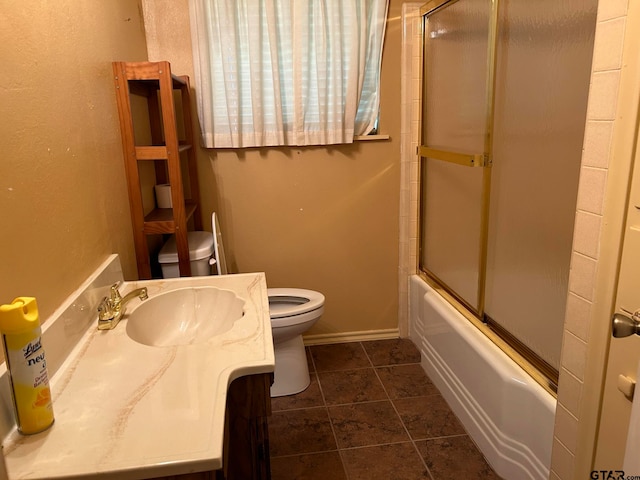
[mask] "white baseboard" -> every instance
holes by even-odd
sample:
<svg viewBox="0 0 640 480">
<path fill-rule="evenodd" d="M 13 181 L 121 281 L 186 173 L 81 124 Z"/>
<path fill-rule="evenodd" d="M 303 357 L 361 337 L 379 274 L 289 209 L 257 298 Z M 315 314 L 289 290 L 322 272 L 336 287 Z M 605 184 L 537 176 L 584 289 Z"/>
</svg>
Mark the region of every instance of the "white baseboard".
<svg viewBox="0 0 640 480">
<path fill-rule="evenodd" d="M 391 339 L 399 338 L 399 328 L 395 328 L 391 329 L 386 329 L 338 333 L 318 334 L 302 336 L 305 346 L 316 345 L 341 343 L 376 340 Z"/>
</svg>

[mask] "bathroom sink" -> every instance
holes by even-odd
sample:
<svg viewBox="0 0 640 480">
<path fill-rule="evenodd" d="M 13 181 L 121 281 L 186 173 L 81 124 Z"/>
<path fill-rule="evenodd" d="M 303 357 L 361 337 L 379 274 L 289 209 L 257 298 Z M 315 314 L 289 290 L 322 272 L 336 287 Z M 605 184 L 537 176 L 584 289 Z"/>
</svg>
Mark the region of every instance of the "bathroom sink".
<svg viewBox="0 0 640 480">
<path fill-rule="evenodd" d="M 126 329 L 127 335 L 136 342 L 150 346 L 164 346 L 187 345 L 204 342 L 231 329 L 235 321 L 242 317 L 245 302 L 232 291 L 209 286 L 183 288 L 173 290 L 153 296 L 142 302 L 127 315 L 128 319 Z"/>
</svg>

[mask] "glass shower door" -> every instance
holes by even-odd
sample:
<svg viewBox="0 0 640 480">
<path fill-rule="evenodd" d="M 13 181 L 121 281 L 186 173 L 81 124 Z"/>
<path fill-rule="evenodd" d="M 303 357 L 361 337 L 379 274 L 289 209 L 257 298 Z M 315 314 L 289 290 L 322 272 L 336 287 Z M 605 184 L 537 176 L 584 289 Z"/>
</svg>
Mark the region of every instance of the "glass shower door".
<svg viewBox="0 0 640 480">
<path fill-rule="evenodd" d="M 577 192 L 584 131 L 595 25 L 596 0 L 557 0 L 502 0 L 498 34 L 491 198 L 489 219 L 485 308 L 486 320 L 492 328 L 504 330 L 503 335 L 510 335 L 555 370 L 559 368 Z"/>
<path fill-rule="evenodd" d="M 420 270 L 447 291 L 489 327 L 492 337 L 498 336 L 549 379 L 552 387 L 557 382 L 566 302 L 576 200 L 586 114 L 597 5 L 597 0 L 539 0 L 433 0 L 422 8 L 424 22 L 423 53 L 421 171 Z"/>
<path fill-rule="evenodd" d="M 489 84 L 490 78 L 490 49 L 492 5 L 491 0 L 461 0 L 426 4 L 423 57 L 423 113 L 421 158 L 421 268 L 476 313 L 482 310 L 481 281 L 483 254 L 483 222 L 487 191 L 488 123 L 490 112 Z"/>
</svg>

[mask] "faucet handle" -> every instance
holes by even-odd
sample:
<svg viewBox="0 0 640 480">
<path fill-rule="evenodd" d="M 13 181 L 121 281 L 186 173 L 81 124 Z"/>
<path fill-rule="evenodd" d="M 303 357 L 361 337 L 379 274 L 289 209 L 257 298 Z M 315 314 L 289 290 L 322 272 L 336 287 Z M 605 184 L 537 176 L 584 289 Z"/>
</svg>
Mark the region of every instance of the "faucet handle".
<svg viewBox="0 0 640 480">
<path fill-rule="evenodd" d="M 110 299 L 111 305 L 116 305 L 121 302 L 122 298 L 120 293 L 118 289 L 122 282 L 119 281 L 115 283 L 110 287 Z"/>
<path fill-rule="evenodd" d="M 105 296 L 102 300 L 97 308 L 99 320 L 106 320 L 111 319 L 113 315 L 109 299 Z"/>
</svg>

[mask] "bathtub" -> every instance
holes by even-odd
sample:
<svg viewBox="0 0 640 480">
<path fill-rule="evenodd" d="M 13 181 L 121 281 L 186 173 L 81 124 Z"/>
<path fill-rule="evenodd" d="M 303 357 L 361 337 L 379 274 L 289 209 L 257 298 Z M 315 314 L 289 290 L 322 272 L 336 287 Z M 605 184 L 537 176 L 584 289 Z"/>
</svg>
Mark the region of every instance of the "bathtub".
<svg viewBox="0 0 640 480">
<path fill-rule="evenodd" d="M 503 478 L 509 480 L 531 479 L 536 480 L 547 480 L 549 476 L 556 400 L 425 282 L 415 274 L 410 280 L 409 330 L 411 338 L 421 352 L 423 367 L 493 468 Z"/>
</svg>

